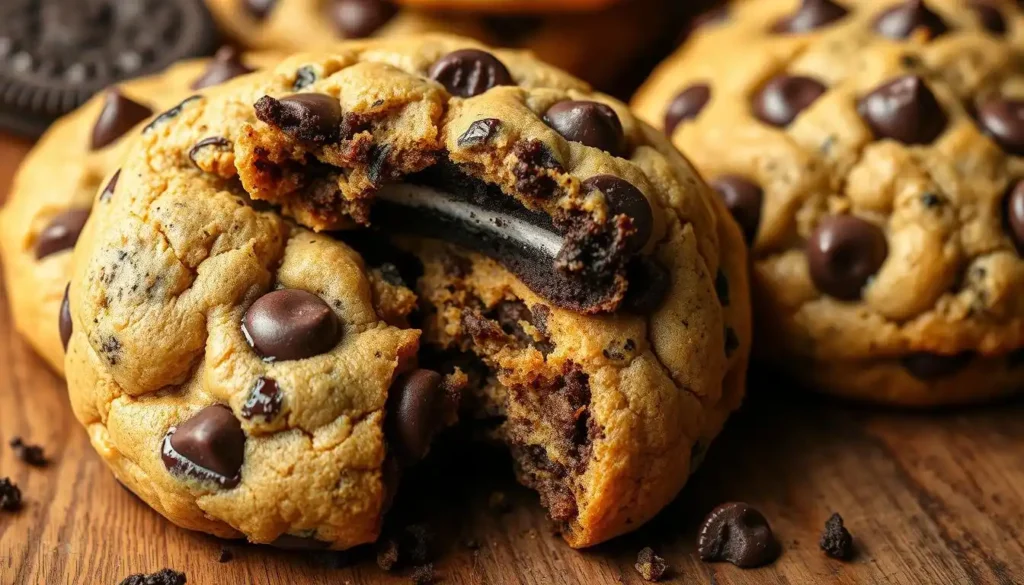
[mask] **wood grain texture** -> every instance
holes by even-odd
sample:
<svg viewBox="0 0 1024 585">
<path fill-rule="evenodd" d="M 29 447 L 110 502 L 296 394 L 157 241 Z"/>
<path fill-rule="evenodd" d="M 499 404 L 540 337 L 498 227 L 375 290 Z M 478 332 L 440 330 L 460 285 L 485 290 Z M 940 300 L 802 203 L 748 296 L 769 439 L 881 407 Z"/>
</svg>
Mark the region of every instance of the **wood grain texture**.
<svg viewBox="0 0 1024 585">
<path fill-rule="evenodd" d="M 674 504 L 638 532 L 583 552 L 572 551 L 551 533 L 535 496 L 512 482 L 509 461 L 500 453 L 452 441 L 449 450 L 458 454 L 431 462 L 430 470 L 408 482 L 397 511 L 405 521 L 424 521 L 437 532 L 437 571 L 442 583 L 547 585 L 643 583 L 633 567 L 638 549 L 650 545 L 674 567 L 669 583 L 733 585 L 774 584 L 1024 584 L 1024 403 L 1019 401 L 965 411 L 924 414 L 873 411 L 790 391 L 787 385 L 756 374 L 752 398 L 712 447 L 705 464 Z M 370 547 L 347 555 L 303 555 L 223 541 L 175 528 L 119 486 L 90 449 L 87 438 L 70 413 L 63 383 L 12 331 L 6 302 L 0 303 L 0 476 L 9 476 L 23 489 L 26 505 L 18 514 L 0 513 L 0 585 L 116 585 L 128 574 L 172 567 L 187 573 L 190 585 L 266 584 L 408 584 L 408 572 L 385 573 L 376 567 Z M 694 552 L 695 533 L 701 517 L 716 504 L 729 500 L 745 500 L 763 511 L 784 544 L 784 554 L 774 565 L 754 571 L 701 563 Z M 824 523 L 833 510 L 842 513 L 861 551 L 853 562 L 843 563 L 826 558 L 816 544 Z M 44 445 L 54 462 L 45 469 L 31 468 L 16 460 L 6 443 L 15 436 Z M 3 191 L 26 144 L 0 140 L 0 187 Z M 499 490 L 507 494 L 513 510 L 504 514 L 488 505 L 490 494 Z M 235 559 L 222 565 L 216 559 L 225 543 L 234 551 Z"/>
</svg>

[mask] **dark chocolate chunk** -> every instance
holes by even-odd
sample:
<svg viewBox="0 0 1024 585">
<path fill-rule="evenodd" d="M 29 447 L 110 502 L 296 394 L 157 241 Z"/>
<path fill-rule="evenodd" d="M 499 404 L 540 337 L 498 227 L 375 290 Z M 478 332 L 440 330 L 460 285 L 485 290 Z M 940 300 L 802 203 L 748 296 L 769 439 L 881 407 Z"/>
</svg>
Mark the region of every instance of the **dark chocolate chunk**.
<svg viewBox="0 0 1024 585">
<path fill-rule="evenodd" d="M 222 546 L 220 550 L 217 558 L 217 562 L 222 563 L 226 563 L 232 561 L 234 558 L 234 554 L 233 550 L 227 547 Z"/>
<path fill-rule="evenodd" d="M 671 135 L 679 124 L 684 121 L 695 118 L 703 109 L 711 98 L 711 90 L 709 85 L 705 83 L 697 83 L 689 86 L 676 95 L 667 107 L 664 118 L 664 130 L 667 135 Z"/>
<path fill-rule="evenodd" d="M 814 79 L 803 76 L 780 75 L 768 81 L 754 97 L 752 104 L 753 112 L 758 119 L 768 124 L 779 127 L 786 127 L 803 111 L 827 91 L 826 86 Z"/>
<path fill-rule="evenodd" d="M 896 40 L 909 38 L 915 31 L 922 30 L 926 31 L 929 38 L 935 38 L 948 31 L 948 27 L 940 15 L 931 10 L 923 0 L 908 0 L 882 12 L 876 19 L 874 23 L 874 29 L 881 35 Z"/>
<path fill-rule="evenodd" d="M 1017 180 L 1006 194 L 1004 204 L 1004 214 L 1006 228 L 1019 253 L 1024 256 L 1024 181 Z"/>
<path fill-rule="evenodd" d="M 97 150 L 112 143 L 154 113 L 150 108 L 125 96 L 117 88 L 112 88 L 105 91 L 103 107 L 92 129 L 90 146 L 91 150 Z"/>
<path fill-rule="evenodd" d="M 464 98 L 476 96 L 496 86 L 514 85 L 511 75 L 505 65 L 490 53 L 475 49 L 463 49 L 449 53 L 434 63 L 428 71 L 429 78 L 440 83 L 453 95 Z"/>
<path fill-rule="evenodd" d="M 279 413 L 283 402 L 283 396 L 275 380 L 265 377 L 261 377 L 257 380 L 241 410 L 242 416 L 247 419 L 259 417 L 271 420 Z"/>
<path fill-rule="evenodd" d="M 622 125 L 615 111 L 606 104 L 590 101 L 570 101 L 557 102 L 547 110 L 544 116 L 545 123 L 568 140 L 576 142 L 605 151 L 614 156 L 624 156 L 625 146 L 625 138 Z"/>
<path fill-rule="evenodd" d="M 470 147 L 489 142 L 497 132 L 501 126 L 501 120 L 493 118 L 486 118 L 474 121 L 462 135 L 458 139 L 456 144 L 460 147 Z"/>
<path fill-rule="evenodd" d="M 116 170 L 107 184 L 104 188 L 99 197 L 100 202 L 109 201 L 114 193 L 118 182 L 121 170 Z"/>
<path fill-rule="evenodd" d="M 740 227 L 748 244 L 752 244 L 755 240 L 760 223 L 763 203 L 763 191 L 758 185 L 743 177 L 736 175 L 723 175 L 718 177 L 711 182 L 711 187 L 717 191 L 729 211 Z"/>
<path fill-rule="evenodd" d="M 231 141 L 223 137 L 217 136 L 213 136 L 201 140 L 194 145 L 192 147 L 189 151 L 189 157 L 193 164 L 196 164 L 196 156 L 203 150 L 207 148 L 214 148 L 220 150 L 230 151 L 232 146 Z"/>
<path fill-rule="evenodd" d="M 671 283 L 669 274 L 661 265 L 648 258 L 638 257 L 631 262 L 628 269 L 628 277 L 629 287 L 623 304 L 626 309 L 636 314 L 647 314 L 652 312 L 660 306 L 668 291 Z"/>
<path fill-rule="evenodd" d="M 18 486 L 12 482 L 9 478 L 5 477 L 0 478 L 0 510 L 5 511 L 16 511 L 20 509 L 22 504 L 22 494 Z"/>
<path fill-rule="evenodd" d="M 729 306 L 730 302 L 730 291 L 728 278 L 720 268 L 716 273 L 715 285 L 716 295 L 718 296 L 719 300 L 723 307 Z"/>
<path fill-rule="evenodd" d="M 954 375 L 968 366 L 975 356 L 974 352 L 969 351 L 951 355 L 942 355 L 925 352 L 913 353 L 902 358 L 901 363 L 910 375 L 922 381 L 931 381 L 936 380 Z"/>
<path fill-rule="evenodd" d="M 187 98 L 178 104 L 162 113 L 155 118 L 143 129 L 143 133 L 149 132 L 169 121 L 175 118 L 190 104 L 201 99 L 201 96 L 195 95 Z"/>
<path fill-rule="evenodd" d="M 45 467 L 48 463 L 42 447 L 37 445 L 27 444 L 19 437 L 15 437 L 9 443 L 10 447 L 14 450 L 16 457 L 26 464 L 36 467 Z"/>
<path fill-rule="evenodd" d="M 841 560 L 848 560 L 852 558 L 854 552 L 852 536 L 849 531 L 845 528 L 842 517 L 837 513 L 833 513 L 827 521 L 819 542 L 820 548 L 829 557 Z"/>
<path fill-rule="evenodd" d="M 397 7 L 388 0 L 332 0 L 328 6 L 328 15 L 340 37 L 352 39 L 369 37 L 394 17 L 397 12 Z"/>
<path fill-rule="evenodd" d="M 389 393 L 389 420 L 395 447 L 407 462 L 417 461 L 425 457 L 435 434 L 443 428 L 445 404 L 446 398 L 441 375 L 435 371 L 424 369 L 417 369 L 398 377 Z"/>
<path fill-rule="evenodd" d="M 883 264 L 887 256 L 888 248 L 885 234 L 875 225 L 854 216 L 841 215 L 824 218 L 809 238 L 806 249 L 809 273 L 817 288 L 827 294 L 841 300 L 856 300 L 860 298 L 862 289 Z"/>
<path fill-rule="evenodd" d="M 296 77 L 291 89 L 297 91 L 309 86 L 316 82 L 318 78 L 318 74 L 313 66 L 308 65 L 300 68 L 296 71 Z"/>
<path fill-rule="evenodd" d="M 70 282 L 66 287 L 59 314 L 59 330 L 64 350 L 66 351 L 69 341 L 73 331 L 73 324 L 70 312 L 69 292 Z"/>
<path fill-rule="evenodd" d="M 1024 100 L 1017 100 L 994 98 L 986 101 L 979 105 L 977 111 L 978 122 L 984 132 L 993 138 L 1007 153 L 1017 156 L 1024 156 Z"/>
<path fill-rule="evenodd" d="M 246 438 L 239 422 L 228 407 L 221 405 L 212 405 L 204 408 L 178 427 L 173 427 L 164 438 L 161 455 L 166 469 L 177 475 L 182 475 L 205 481 L 212 481 L 227 489 L 237 486 L 241 479 L 240 474 L 244 459 Z"/>
<path fill-rule="evenodd" d="M 613 175 L 597 175 L 584 180 L 581 186 L 585 192 L 599 191 L 604 195 L 611 219 L 621 215 L 630 219 L 633 232 L 628 238 L 625 248 L 626 253 L 635 253 L 644 247 L 652 234 L 654 227 L 654 219 L 650 204 L 641 191 L 627 181 Z"/>
<path fill-rule="evenodd" d="M 288 96 L 279 100 L 265 95 L 256 102 L 255 109 L 257 118 L 266 123 L 297 139 L 318 144 L 334 143 L 338 140 L 343 119 L 343 113 L 338 99 L 330 95 L 318 93 L 301 93 Z"/>
<path fill-rule="evenodd" d="M 872 91 L 859 101 L 858 110 L 860 115 L 878 138 L 890 138 L 909 145 L 929 144 L 937 138 L 945 129 L 947 118 L 940 103 L 921 77 L 914 75 L 906 75 L 887 82 Z"/>
<path fill-rule="evenodd" d="M 164 569 L 159 572 L 147 575 L 145 574 L 133 574 L 121 581 L 120 585 L 185 585 L 187 581 L 185 574 L 169 569 Z"/>
<path fill-rule="evenodd" d="M 266 18 L 270 12 L 277 5 L 277 0 L 240 0 L 247 13 L 257 20 L 262 20 Z"/>
<path fill-rule="evenodd" d="M 35 254 L 37 259 L 42 259 L 52 254 L 73 248 L 90 214 L 90 209 L 74 208 L 65 211 L 52 218 L 45 228 L 41 231 L 36 240 L 35 247 Z"/>
<path fill-rule="evenodd" d="M 848 13 L 847 9 L 831 0 L 803 0 L 800 6 L 796 12 L 776 22 L 772 27 L 772 32 L 781 33 L 805 33 L 823 27 L 845 17 Z"/>
<path fill-rule="evenodd" d="M 244 63 L 238 50 L 232 46 L 224 46 L 219 49 L 203 74 L 192 83 L 191 89 L 197 90 L 217 85 L 234 78 L 255 71 Z"/>
<path fill-rule="evenodd" d="M 990 32 L 1000 35 L 1004 35 L 1007 31 L 1007 27 L 1005 18 L 999 7 L 989 0 L 969 0 L 968 5 L 975 13 L 983 27 Z"/>
<path fill-rule="evenodd" d="M 700 529 L 698 540 L 698 551 L 701 559 L 710 562 L 726 561 L 742 568 L 750 568 L 762 566 L 772 562 L 779 556 L 781 548 L 764 516 L 757 510 L 744 503 L 733 502 L 720 505 L 706 517 Z"/>
<path fill-rule="evenodd" d="M 342 323 L 327 303 L 316 295 L 299 289 L 282 289 L 265 294 L 254 302 L 243 317 L 242 330 L 250 344 L 265 360 L 292 360 L 309 358 L 330 351 L 340 340 L 342 333 Z"/>
<path fill-rule="evenodd" d="M 645 547 L 638 553 L 635 565 L 635 569 L 645 581 L 652 582 L 659 582 L 665 575 L 668 568 L 663 558 L 655 554 L 652 548 Z"/>
</svg>

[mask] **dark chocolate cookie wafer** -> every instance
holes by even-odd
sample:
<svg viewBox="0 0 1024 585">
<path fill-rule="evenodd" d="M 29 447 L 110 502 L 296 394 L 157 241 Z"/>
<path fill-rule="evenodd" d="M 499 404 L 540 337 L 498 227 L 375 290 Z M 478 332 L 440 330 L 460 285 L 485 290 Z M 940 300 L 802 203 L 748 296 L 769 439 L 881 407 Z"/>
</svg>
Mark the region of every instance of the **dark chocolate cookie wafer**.
<svg viewBox="0 0 1024 585">
<path fill-rule="evenodd" d="M 101 89 L 124 79 L 155 73 L 183 58 L 211 54 L 217 45 L 217 33 L 204 4 L 198 0 L 4 0 L 0 28 L 0 128 L 27 136 L 37 136 L 55 119 L 77 107 Z"/>
</svg>

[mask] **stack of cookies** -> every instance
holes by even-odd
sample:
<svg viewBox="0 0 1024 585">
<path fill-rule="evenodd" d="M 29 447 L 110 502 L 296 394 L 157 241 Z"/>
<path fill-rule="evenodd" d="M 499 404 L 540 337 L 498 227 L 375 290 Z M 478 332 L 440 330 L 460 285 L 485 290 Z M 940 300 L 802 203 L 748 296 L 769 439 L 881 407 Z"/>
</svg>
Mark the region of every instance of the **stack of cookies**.
<svg viewBox="0 0 1024 585">
<path fill-rule="evenodd" d="M 641 526 L 676 496 L 744 395 L 749 351 L 811 388 L 877 402 L 928 405 L 975 401 L 1024 387 L 1024 166 L 1023 90 L 1016 59 L 1024 22 L 1017 7 L 953 1 L 745 0 L 714 11 L 645 83 L 630 108 L 593 87 L 614 88 L 643 72 L 644 57 L 688 26 L 670 2 L 591 0 L 532 0 L 226 0 L 124 3 L 110 1 L 68 24 L 31 1 L 16 3 L 14 22 L 43 23 L 0 38 L 0 89 L 19 131 L 32 134 L 62 112 L 25 160 L 0 217 L 5 275 L 17 328 L 67 381 L 74 412 L 116 478 L 169 520 L 190 529 L 284 547 L 345 549 L 375 540 L 406 469 L 425 461 L 436 436 L 453 426 L 473 427 L 510 450 L 518 479 L 534 490 L 570 546 L 590 546 Z M 216 28 L 239 47 L 213 51 Z M 99 47 L 73 62 L 75 46 Z"/>
</svg>

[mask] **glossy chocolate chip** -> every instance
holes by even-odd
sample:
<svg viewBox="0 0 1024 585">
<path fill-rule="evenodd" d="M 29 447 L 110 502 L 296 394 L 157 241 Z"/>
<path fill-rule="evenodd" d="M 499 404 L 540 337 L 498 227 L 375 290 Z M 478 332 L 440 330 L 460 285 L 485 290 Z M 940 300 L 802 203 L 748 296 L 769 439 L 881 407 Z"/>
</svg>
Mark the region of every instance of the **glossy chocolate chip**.
<svg viewBox="0 0 1024 585">
<path fill-rule="evenodd" d="M 827 88 L 821 83 L 814 79 L 802 76 L 780 75 L 768 81 L 754 97 L 752 104 L 753 112 L 758 119 L 768 124 L 779 127 L 787 126 L 805 109 L 826 92 Z"/>
<path fill-rule="evenodd" d="M 1019 253 L 1024 254 L 1024 181 L 1017 181 L 1007 193 L 1005 198 L 1004 207 L 1004 214 L 1006 226 L 1011 237 L 1014 242 Z"/>
<path fill-rule="evenodd" d="M 233 78 L 250 73 L 253 69 L 245 65 L 238 50 L 231 46 L 224 46 L 219 49 L 201 76 L 192 83 L 191 88 L 196 90 L 217 85 Z"/>
<path fill-rule="evenodd" d="M 173 473 L 207 481 L 214 481 L 225 488 L 231 488 L 239 484 L 241 468 L 243 464 L 246 438 L 239 422 L 228 407 L 221 405 L 212 405 L 202 409 L 181 425 L 170 430 L 164 441 L 162 458 L 166 468 Z"/>
<path fill-rule="evenodd" d="M 119 168 L 111 177 L 107 184 L 104 188 L 98 199 L 102 202 L 110 200 L 114 194 L 119 178 L 121 170 Z"/>
<path fill-rule="evenodd" d="M 803 33 L 817 29 L 832 23 L 844 17 L 849 12 L 846 8 L 830 0 L 803 0 L 800 6 L 796 12 L 776 22 L 772 27 L 772 32 L 781 33 Z"/>
<path fill-rule="evenodd" d="M 67 210 L 53 217 L 47 225 L 38 235 L 35 245 L 35 254 L 37 259 L 42 259 L 52 254 L 73 248 L 90 214 L 89 208 L 76 208 Z"/>
<path fill-rule="evenodd" d="M 196 95 L 187 98 L 176 105 L 161 113 L 143 128 L 143 134 L 148 133 L 161 126 L 180 115 L 183 110 L 191 104 L 202 99 L 202 96 Z"/>
<path fill-rule="evenodd" d="M 267 16 L 277 3 L 277 0 L 240 0 L 247 13 L 256 19 L 261 20 L 267 17 Z"/>
<path fill-rule="evenodd" d="M 759 511 L 744 503 L 733 502 L 719 505 L 703 520 L 698 537 L 698 552 L 702 560 L 709 562 L 729 562 L 739 567 L 746 568 L 758 567 L 771 563 L 779 556 L 781 548 L 770 527 L 767 520 Z"/>
<path fill-rule="evenodd" d="M 242 329 L 249 343 L 264 359 L 280 361 L 302 359 L 322 354 L 332 349 L 341 338 L 342 328 L 339 318 L 320 297 L 306 291 L 295 289 L 283 289 L 271 292 L 259 298 L 246 312 L 243 320 Z"/>
<path fill-rule="evenodd" d="M 258 378 L 241 410 L 241 414 L 244 418 L 251 419 L 259 417 L 270 421 L 280 412 L 283 401 L 283 396 L 275 380 L 265 377 Z"/>
<path fill-rule="evenodd" d="M 945 129 L 947 121 L 946 115 L 937 99 L 923 79 L 915 75 L 906 75 L 887 82 L 867 94 L 858 104 L 858 112 L 877 138 L 890 138 L 909 145 L 928 144 L 935 140 Z"/>
<path fill-rule="evenodd" d="M 915 31 L 922 30 L 927 32 L 929 38 L 935 38 L 948 31 L 948 27 L 940 15 L 931 10 L 922 0 L 908 0 L 903 3 L 888 9 L 881 13 L 874 23 L 874 29 L 881 35 L 893 39 L 905 39 L 911 36 Z"/>
<path fill-rule="evenodd" d="M 153 114 L 152 110 L 146 106 L 130 99 L 122 94 L 115 87 L 106 91 L 104 95 L 104 104 L 92 130 L 90 147 L 93 151 L 108 145 L 115 141 L 135 126 Z"/>
<path fill-rule="evenodd" d="M 503 63 L 489 53 L 475 49 L 462 49 L 447 54 L 432 65 L 427 73 L 430 78 L 440 83 L 453 95 L 464 98 L 476 96 L 494 87 L 514 84 L 510 73 Z"/>
<path fill-rule="evenodd" d="M 722 175 L 712 181 L 711 186 L 720 196 L 741 229 L 748 244 L 754 243 L 760 223 L 763 203 L 763 191 L 761 187 L 744 177 L 737 175 Z"/>
<path fill-rule="evenodd" d="M 71 336 L 73 332 L 73 324 L 70 309 L 69 294 L 70 282 L 66 286 L 59 313 L 59 331 L 64 350 L 66 351 Z"/>
<path fill-rule="evenodd" d="M 408 462 L 421 460 L 427 453 L 434 436 L 443 426 L 445 393 L 443 388 L 441 375 L 435 371 L 424 369 L 417 369 L 400 376 L 392 386 L 389 398 L 393 433 L 397 449 Z"/>
<path fill-rule="evenodd" d="M 862 289 L 885 261 L 888 250 L 885 234 L 875 225 L 854 216 L 840 215 L 824 218 L 813 232 L 807 244 L 807 257 L 810 276 L 820 291 L 842 300 L 855 300 L 860 298 Z"/>
<path fill-rule="evenodd" d="M 1000 35 L 1006 34 L 1007 27 L 1005 18 L 999 7 L 989 0 L 969 0 L 969 7 L 974 11 L 982 26 L 990 32 Z"/>
<path fill-rule="evenodd" d="M 687 87 L 677 94 L 667 107 L 664 118 L 664 130 L 666 134 L 671 135 L 679 124 L 684 121 L 695 118 L 707 104 L 711 96 L 711 88 L 705 83 L 697 83 Z"/>
<path fill-rule="evenodd" d="M 967 352 L 951 355 L 942 355 L 924 352 L 919 352 L 908 355 L 901 359 L 902 366 L 914 377 L 923 381 L 932 381 L 953 375 L 966 367 L 975 356 L 974 352 Z"/>
<path fill-rule="evenodd" d="M 205 150 L 209 148 L 225 151 L 230 151 L 232 146 L 232 142 L 224 137 L 216 136 L 205 138 L 193 145 L 189 152 L 189 159 L 196 165 L 196 157 Z"/>
<path fill-rule="evenodd" d="M 394 17 L 397 12 L 397 8 L 392 2 L 385 0 L 333 0 L 329 6 L 329 17 L 339 35 L 345 38 L 362 38 L 369 37 Z"/>
<path fill-rule="evenodd" d="M 624 215 L 630 218 L 634 231 L 626 246 L 627 253 L 634 253 L 644 247 L 650 238 L 654 225 L 653 215 L 650 204 L 642 192 L 629 182 L 613 175 L 597 175 L 584 180 L 581 186 L 584 192 L 598 191 L 604 194 L 610 216 Z"/>
<path fill-rule="evenodd" d="M 485 118 L 473 122 L 462 135 L 458 138 L 457 143 L 459 147 L 470 147 L 489 142 L 497 133 L 501 126 L 501 120 L 494 118 Z"/>
<path fill-rule="evenodd" d="M 288 96 L 279 100 L 268 96 L 261 97 L 255 104 L 256 117 L 266 123 L 297 139 L 318 144 L 334 143 L 339 139 L 340 128 L 343 118 L 341 106 L 337 98 L 323 93 L 301 93 Z"/>
<path fill-rule="evenodd" d="M 614 110 L 605 104 L 591 101 L 564 101 L 555 104 L 548 109 L 544 116 L 544 122 L 568 140 L 603 150 L 614 156 L 623 156 L 625 139 L 622 124 Z"/>
<path fill-rule="evenodd" d="M 1018 156 L 1024 155 L 1024 100 L 1016 100 L 995 98 L 988 100 L 979 105 L 977 112 L 978 121 L 983 131 L 990 136 L 1008 153 Z"/>
</svg>

